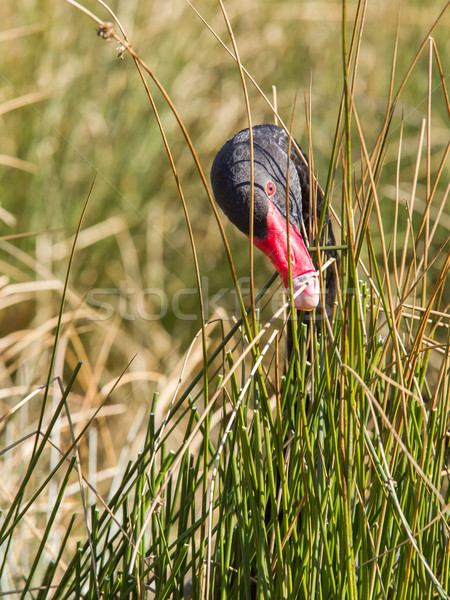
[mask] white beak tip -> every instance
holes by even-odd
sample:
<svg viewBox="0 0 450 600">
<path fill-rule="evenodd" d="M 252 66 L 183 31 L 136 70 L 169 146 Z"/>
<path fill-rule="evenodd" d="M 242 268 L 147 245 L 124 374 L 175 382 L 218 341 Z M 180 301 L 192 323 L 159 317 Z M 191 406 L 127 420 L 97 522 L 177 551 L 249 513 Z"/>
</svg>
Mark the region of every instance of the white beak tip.
<svg viewBox="0 0 450 600">
<path fill-rule="evenodd" d="M 317 308 L 320 298 L 320 287 L 317 275 L 310 273 L 299 276 L 293 279 L 294 305 L 297 310 L 309 311 Z"/>
</svg>

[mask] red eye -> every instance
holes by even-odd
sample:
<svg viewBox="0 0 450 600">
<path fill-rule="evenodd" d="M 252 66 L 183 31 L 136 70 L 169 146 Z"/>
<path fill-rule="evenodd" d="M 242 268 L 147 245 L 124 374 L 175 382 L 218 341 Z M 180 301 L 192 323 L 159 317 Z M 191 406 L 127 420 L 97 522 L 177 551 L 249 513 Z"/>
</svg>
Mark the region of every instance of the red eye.
<svg viewBox="0 0 450 600">
<path fill-rule="evenodd" d="M 273 195 L 276 189 L 276 188 L 275 184 L 271 181 L 269 181 L 266 185 L 266 192 L 268 196 L 269 196 Z"/>
</svg>

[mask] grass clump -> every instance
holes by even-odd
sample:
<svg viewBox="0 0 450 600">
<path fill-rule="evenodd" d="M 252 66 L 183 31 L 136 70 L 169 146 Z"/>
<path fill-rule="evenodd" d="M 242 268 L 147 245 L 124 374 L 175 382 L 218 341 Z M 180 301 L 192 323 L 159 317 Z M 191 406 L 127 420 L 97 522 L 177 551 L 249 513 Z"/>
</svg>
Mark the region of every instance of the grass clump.
<svg viewBox="0 0 450 600">
<path fill-rule="evenodd" d="M 447 137 L 442 133 L 449 110 L 445 78 L 445 8 L 422 27 L 423 9 L 408 5 L 412 41 L 406 51 L 402 19 L 381 79 L 386 95 L 372 96 L 378 81 L 368 79 L 381 17 L 363 3 L 327 13 L 341 53 L 325 48 L 323 59 L 331 71 L 340 65 L 339 95 L 319 83 L 320 94 L 334 98 L 335 109 L 317 125 L 315 72 L 306 102 L 305 139 L 329 202 L 341 256 L 338 292 L 333 317 L 312 326 L 289 320 L 274 275 L 263 285 L 259 270 L 266 268 L 259 256 L 250 270 L 244 241 L 231 232 L 229 244 L 203 174 L 223 140 L 251 120 L 273 120 L 276 108 L 254 83 L 268 90 L 263 67 L 293 44 L 291 4 L 281 2 L 276 16 L 261 2 L 263 48 L 256 58 L 249 13 L 235 6 L 204 7 L 202 23 L 188 6 L 171 5 L 162 15 L 125 12 L 119 23 L 109 8 L 104 21 L 96 17 L 99 35 L 115 43 L 122 58 L 108 75 L 98 65 L 89 75 L 106 87 L 104 113 L 93 102 L 88 83 L 71 102 L 51 105 L 49 114 L 65 137 L 42 136 L 43 119 L 30 139 L 38 161 L 36 166 L 9 133 L 9 184 L 17 189 L 18 207 L 6 204 L 1 215 L 12 231 L 0 241 L 3 270 L 2 413 L 0 556 L 0 594 L 6 597 L 65 598 L 447 598 L 450 585 L 448 452 L 449 392 L 448 228 Z M 134 60 L 154 115 L 146 132 L 142 126 L 148 106 L 142 99 L 134 111 L 114 106 L 128 78 L 135 83 Z M 124 124 L 139 123 L 132 145 L 117 149 L 115 133 L 103 127 L 125 110 Z M 278 81 L 277 111 L 289 122 L 293 95 L 286 82 Z M 151 69 L 142 58 L 151 52 L 144 30 L 161 37 L 165 50 Z M 77 23 L 57 40 L 62 45 L 86 29 L 86 12 L 66 6 Z M 196 23 L 172 47 L 165 19 L 186 23 L 186 15 Z M 85 180 L 86 163 L 106 165 L 117 154 L 112 172 Z M 144 23 L 135 33 L 142 50 L 135 52 L 120 22 Z M 285 369 L 285 326 L 294 327 L 294 356 Z M 163 298 L 156 290 L 175 296 L 183 286 L 189 292 L 162 315 Z M 74 190 L 61 201 L 43 199 L 64 181 Z M 91 108 L 78 122 L 70 116 L 71 131 L 64 134 L 64 117 L 80 106 Z M 45 25 L 15 32 L 29 52 L 26 40 L 47 30 Z M 256 301 L 251 307 L 241 275 L 253 274 Z M 195 92 L 195 81 L 216 108 L 211 119 Z M 92 156 L 84 155 L 85 132 L 101 142 Z M 286 70 L 290 76 L 305 67 L 295 58 Z M 305 15 L 317 36 L 325 24 Z M 79 45 L 74 44 L 72 69 L 82 61 Z M 141 171 L 146 160 L 154 161 L 146 183 Z M 228 50 L 213 35 L 233 37 Z M 77 159 L 67 160 L 70 143 L 77 148 Z M 53 53 L 40 77 L 52 71 Z M 76 197 L 89 197 L 82 212 Z M 31 197 L 34 171 L 39 192 Z M 26 126 L 13 119 L 10 130 Z M 200 74 L 203 63 L 212 72 Z M 28 206 L 37 197 L 37 211 Z"/>
</svg>

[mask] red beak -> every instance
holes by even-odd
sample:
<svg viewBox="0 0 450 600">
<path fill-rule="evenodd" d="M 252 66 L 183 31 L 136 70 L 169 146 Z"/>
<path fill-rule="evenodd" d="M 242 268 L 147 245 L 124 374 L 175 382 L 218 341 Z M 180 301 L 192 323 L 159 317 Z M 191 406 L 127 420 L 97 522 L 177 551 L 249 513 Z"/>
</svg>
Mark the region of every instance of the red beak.
<svg viewBox="0 0 450 600">
<path fill-rule="evenodd" d="M 299 310 L 312 310 L 318 306 L 320 294 L 319 284 L 315 269 L 300 232 L 290 223 L 289 230 L 290 256 L 295 308 Z M 268 235 L 263 239 L 254 237 L 254 243 L 272 262 L 282 278 L 286 290 L 289 286 L 286 221 L 276 208 L 273 203 L 269 201 L 269 208 L 267 216 Z"/>
</svg>

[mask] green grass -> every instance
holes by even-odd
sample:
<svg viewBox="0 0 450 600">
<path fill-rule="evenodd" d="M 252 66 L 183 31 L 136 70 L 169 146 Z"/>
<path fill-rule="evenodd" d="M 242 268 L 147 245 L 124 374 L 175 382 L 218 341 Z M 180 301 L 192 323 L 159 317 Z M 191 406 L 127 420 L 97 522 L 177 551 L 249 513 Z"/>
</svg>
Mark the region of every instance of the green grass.
<svg viewBox="0 0 450 600">
<path fill-rule="evenodd" d="M 122 61 L 116 58 L 122 35 L 109 43 L 95 36 L 95 23 L 71 4 L 49 1 L 15 8 L 2 5 L 2 89 L 0 98 L 2 219 L 0 321 L 2 329 L 0 364 L 0 598 L 279 598 L 446 599 L 450 588 L 448 436 L 450 405 L 448 189 L 448 26 L 433 3 L 390 4 L 342 7 L 340 2 L 224 4 L 242 65 L 237 64 L 186 2 L 114 6 L 131 43 Z M 311 329 L 284 319 L 279 284 L 262 256 L 254 254 L 255 307 L 249 302 L 249 244 L 227 224 L 220 225 L 207 188 L 209 166 L 221 143 L 248 122 L 274 121 L 268 102 L 238 66 L 243 66 L 272 102 L 272 85 L 276 85 L 278 114 L 289 125 L 293 111 L 293 133 L 308 152 L 331 205 L 337 243 L 342 246 L 338 296 L 333 318 Z M 232 49 L 221 5 L 205 2 L 195 5 L 214 32 Z M 285 372 L 285 328 L 292 325 L 298 339 L 293 360 Z M 114 19 L 94 1 L 88 7 L 105 22 Z M 148 83 L 147 95 L 134 62 Z"/>
</svg>

